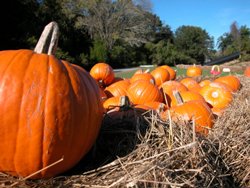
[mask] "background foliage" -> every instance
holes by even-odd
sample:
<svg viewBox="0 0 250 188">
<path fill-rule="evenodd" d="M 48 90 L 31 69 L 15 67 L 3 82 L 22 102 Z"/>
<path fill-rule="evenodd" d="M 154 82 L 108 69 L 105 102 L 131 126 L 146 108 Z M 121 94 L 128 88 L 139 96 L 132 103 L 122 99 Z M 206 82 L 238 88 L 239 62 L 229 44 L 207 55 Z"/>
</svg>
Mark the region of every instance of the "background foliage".
<svg viewBox="0 0 250 188">
<path fill-rule="evenodd" d="M 2 25 L 0 39 L 0 50 L 17 49 L 33 49 L 45 25 L 52 21 L 56 21 L 59 25 L 60 29 L 60 33 L 59 48 L 56 54 L 58 58 L 66 59 L 72 63 L 77 64 L 87 69 L 93 66 L 97 61 L 106 61 L 114 67 L 130 67 L 145 64 L 166 65 L 187 64 L 202 64 L 208 60 L 240 51 L 241 53 L 241 60 L 250 60 L 250 29 L 244 25 L 239 27 L 236 21 L 229 26 L 229 31 L 224 33 L 216 42 L 203 28 L 192 26 L 180 26 L 174 33 L 169 25 L 164 25 L 157 15 L 154 15 L 151 11 L 151 4 L 150 0 L 10 0 L 5 2 L 5 6 L 0 6 L 0 17 Z M 218 50 L 213 49 L 215 41 L 218 46 Z"/>
</svg>

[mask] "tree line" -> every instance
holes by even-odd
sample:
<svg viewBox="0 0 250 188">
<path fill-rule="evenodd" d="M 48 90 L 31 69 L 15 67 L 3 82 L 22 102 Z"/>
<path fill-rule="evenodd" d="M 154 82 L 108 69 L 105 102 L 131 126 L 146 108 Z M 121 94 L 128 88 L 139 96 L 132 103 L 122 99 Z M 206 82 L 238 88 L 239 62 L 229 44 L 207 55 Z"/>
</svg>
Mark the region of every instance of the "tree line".
<svg viewBox="0 0 250 188">
<path fill-rule="evenodd" d="M 214 49 L 215 43 L 214 38 L 209 35 L 205 29 L 195 26 L 184 25 L 177 28 L 175 33 L 168 24 L 164 25 L 158 16 L 152 13 L 150 0 L 10 0 L 5 2 L 5 6 L 1 6 L 0 17 L 2 25 L 0 39 L 0 50 L 17 49 L 33 49 L 45 25 L 52 21 L 56 21 L 59 25 L 60 31 L 59 47 L 55 55 L 59 58 L 64 59 L 88 69 L 93 66 L 96 62 L 103 61 L 107 62 L 113 67 L 131 67 L 146 64 L 166 65 L 187 64 L 202 64 L 210 59 L 236 52 L 241 52 L 241 56 L 242 60 L 250 60 L 250 29 L 246 26 L 238 26 L 235 20 L 229 27 L 229 31 L 220 36 L 217 42 L 218 46 L 218 50 Z"/>
</svg>

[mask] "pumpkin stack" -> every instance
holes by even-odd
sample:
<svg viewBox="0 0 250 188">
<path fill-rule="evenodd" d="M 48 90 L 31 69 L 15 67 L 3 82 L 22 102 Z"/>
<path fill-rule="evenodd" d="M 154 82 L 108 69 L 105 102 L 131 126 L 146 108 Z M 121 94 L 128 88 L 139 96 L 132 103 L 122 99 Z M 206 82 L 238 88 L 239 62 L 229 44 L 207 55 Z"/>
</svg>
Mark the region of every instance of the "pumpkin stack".
<svg viewBox="0 0 250 188">
<path fill-rule="evenodd" d="M 83 156 L 90 150 L 96 139 L 100 129 L 103 113 L 102 103 L 100 99 L 100 92 L 98 86 L 93 78 L 85 70 L 80 67 L 58 59 L 54 55 L 56 49 L 58 38 L 58 24 L 52 21 L 44 30 L 34 51 L 30 50 L 9 50 L 0 52 L 0 136 L 0 171 L 6 173 L 16 176 L 35 179 L 38 178 L 49 178 L 66 171 L 78 163 Z"/>
</svg>

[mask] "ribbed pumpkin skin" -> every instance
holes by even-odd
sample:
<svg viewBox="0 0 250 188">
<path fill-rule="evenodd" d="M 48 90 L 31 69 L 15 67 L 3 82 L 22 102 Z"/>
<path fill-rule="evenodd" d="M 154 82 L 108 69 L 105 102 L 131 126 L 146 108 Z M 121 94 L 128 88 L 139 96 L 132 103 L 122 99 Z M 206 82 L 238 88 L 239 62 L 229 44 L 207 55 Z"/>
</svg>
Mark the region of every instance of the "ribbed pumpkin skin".
<svg viewBox="0 0 250 188">
<path fill-rule="evenodd" d="M 202 75 L 202 69 L 201 68 L 194 65 L 189 67 L 188 66 L 186 73 L 187 76 L 190 77 L 197 77 Z"/>
<path fill-rule="evenodd" d="M 173 99 L 174 101 L 173 91 L 177 91 L 181 92 L 182 91 L 186 91 L 188 90 L 186 86 L 181 83 L 177 81 L 166 81 L 168 82 L 164 82 L 160 87 L 163 91 L 165 95 L 167 101 L 164 102 L 168 102 L 169 106 L 173 105 L 171 103 Z"/>
<path fill-rule="evenodd" d="M 189 101 L 177 106 L 172 107 L 171 110 L 172 117 L 174 121 L 177 121 L 181 119 L 189 121 L 191 121 L 193 117 L 195 121 L 195 128 L 196 132 L 199 132 L 205 135 L 207 135 L 209 131 L 208 130 L 212 128 L 214 124 L 214 117 L 211 110 L 207 105 L 207 104 L 201 101 L 195 100 L 193 101 Z"/>
<path fill-rule="evenodd" d="M 199 100 L 205 102 L 206 102 L 202 95 L 196 92 L 192 91 L 183 91 L 179 92 L 182 98 L 183 102 L 186 102 L 194 100 Z M 178 103 L 176 99 L 174 97 L 173 100 L 171 102 L 171 106 L 175 106 L 179 104 Z"/>
<path fill-rule="evenodd" d="M 128 87 L 130 84 L 131 83 L 127 80 L 121 80 L 123 81 L 119 81 L 112 84 L 105 88 L 104 92 L 105 92 L 108 97 L 111 97 L 122 96 L 126 95 L 126 91 Z"/>
<path fill-rule="evenodd" d="M 109 65 L 108 64 L 103 62 L 99 62 L 92 67 L 90 71 L 90 74 L 100 85 L 105 87 L 109 85 L 114 81 L 115 77 L 113 70 L 113 68 Z"/>
<path fill-rule="evenodd" d="M 203 87 L 210 84 L 212 82 L 209 80 L 201 80 L 203 81 L 199 82 L 199 84 L 202 88 Z"/>
<path fill-rule="evenodd" d="M 115 96 L 117 97 L 111 97 L 106 100 L 103 104 L 103 107 L 107 110 L 113 109 L 113 108 L 121 106 L 120 105 L 120 96 Z"/>
<path fill-rule="evenodd" d="M 71 168 L 87 153 L 94 143 L 99 131 L 102 119 L 102 105 L 98 86 L 94 80 L 86 71 L 79 67 L 57 59 L 53 55 L 39 54 L 29 50 L 0 51 L 0 147 L 0 171 L 13 175 L 25 177 L 57 161 L 63 157 L 63 161 L 48 169 L 30 178 L 40 178 L 47 178 L 52 177 Z"/>
<path fill-rule="evenodd" d="M 220 82 L 225 84 L 229 86 L 233 91 L 234 92 L 238 91 L 240 89 L 241 83 L 240 85 L 240 81 L 236 76 L 230 75 L 226 76 L 220 77 L 214 80 L 216 82 Z"/>
<path fill-rule="evenodd" d="M 167 65 L 163 65 L 159 67 L 166 69 L 169 73 L 170 77 L 170 80 L 175 80 L 176 78 L 176 74 L 175 70 Z"/>
<path fill-rule="evenodd" d="M 192 78 L 186 77 L 187 78 L 183 78 L 180 82 L 181 83 L 187 87 L 189 89 L 187 90 L 192 90 L 198 92 L 200 92 L 198 91 L 202 88 L 201 87 L 198 83 L 197 81 Z"/>
<path fill-rule="evenodd" d="M 217 82 L 213 82 L 208 85 L 201 88 L 203 89 L 200 90 L 200 94 L 203 96 L 207 103 L 208 103 L 213 107 L 217 108 L 222 109 L 226 108 L 231 102 L 233 98 L 230 88 L 226 85 L 222 83 Z"/>
<path fill-rule="evenodd" d="M 148 81 L 138 80 L 137 82 L 131 83 L 127 90 L 127 95 L 132 103 L 135 104 L 144 104 L 144 103 L 153 101 L 162 102 L 163 100 L 162 94 L 158 88 L 156 86 L 149 82 Z"/>
<path fill-rule="evenodd" d="M 155 79 L 155 83 L 158 87 L 159 86 L 166 81 L 170 80 L 170 76 L 169 72 L 166 69 L 159 67 L 155 69 L 151 72 L 151 74 L 154 78 Z"/>
<path fill-rule="evenodd" d="M 155 80 L 153 76 L 149 73 L 141 73 L 143 74 L 137 73 L 139 74 L 134 74 L 130 79 L 130 83 L 137 82 L 135 81 L 142 80 L 147 81 L 153 83 L 155 83 Z"/>
</svg>

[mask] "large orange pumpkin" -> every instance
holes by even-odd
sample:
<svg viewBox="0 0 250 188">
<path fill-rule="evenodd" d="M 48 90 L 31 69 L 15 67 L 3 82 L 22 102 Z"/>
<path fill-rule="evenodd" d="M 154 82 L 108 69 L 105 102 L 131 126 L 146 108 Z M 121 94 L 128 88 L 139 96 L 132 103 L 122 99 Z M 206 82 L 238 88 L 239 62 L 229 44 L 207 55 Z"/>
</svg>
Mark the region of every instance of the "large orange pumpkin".
<svg viewBox="0 0 250 188">
<path fill-rule="evenodd" d="M 240 82 L 240 81 L 236 76 L 232 75 L 227 75 L 229 76 L 223 76 L 218 78 L 213 81 L 215 82 L 219 82 L 223 83 L 227 85 L 231 88 L 233 92 L 235 92 L 239 90 L 241 85 Z"/>
<path fill-rule="evenodd" d="M 147 81 L 143 80 L 139 80 L 130 84 L 127 90 L 127 95 L 132 103 L 135 104 L 143 104 L 148 102 L 155 101 L 162 102 L 163 100 L 162 94 L 158 88 L 158 87 L 151 83 Z"/>
<path fill-rule="evenodd" d="M 202 75 L 202 71 L 201 67 L 197 66 L 194 64 L 194 65 L 187 68 L 186 75 L 189 77 L 198 77 Z"/>
<path fill-rule="evenodd" d="M 0 148 L 0 171 L 16 176 L 26 177 L 48 166 L 57 161 L 62 161 L 57 164 L 38 173 L 30 178 L 47 178 L 52 177 L 69 169 L 79 162 L 82 157 L 90 150 L 95 141 L 99 131 L 103 114 L 103 109 L 98 86 L 93 78 L 82 68 L 64 61 L 59 60 L 53 54 L 53 45 L 43 51 L 40 45 L 47 33 L 53 33 L 52 39 L 56 38 L 58 27 L 56 23 L 52 21 L 45 29 L 34 51 L 28 50 L 8 50 L 0 52 Z M 48 54 L 44 54 L 47 50 Z"/>
<path fill-rule="evenodd" d="M 155 84 L 158 86 L 159 86 L 166 81 L 168 81 L 170 79 L 170 75 L 168 71 L 166 69 L 159 67 L 158 67 L 152 71 L 151 74 L 153 76 L 155 80 Z"/>
<path fill-rule="evenodd" d="M 90 75 L 98 82 L 101 87 L 105 87 L 111 84 L 115 79 L 113 68 L 111 66 L 104 62 L 99 62 L 92 67 L 90 71 Z"/>
</svg>

